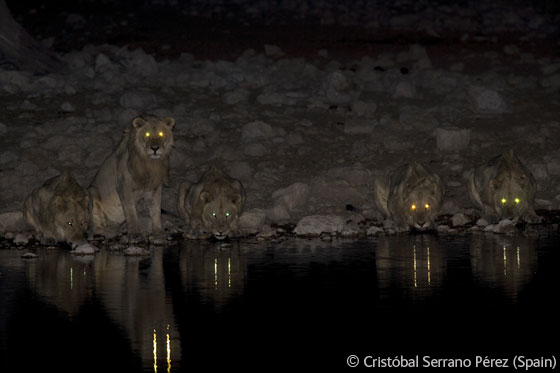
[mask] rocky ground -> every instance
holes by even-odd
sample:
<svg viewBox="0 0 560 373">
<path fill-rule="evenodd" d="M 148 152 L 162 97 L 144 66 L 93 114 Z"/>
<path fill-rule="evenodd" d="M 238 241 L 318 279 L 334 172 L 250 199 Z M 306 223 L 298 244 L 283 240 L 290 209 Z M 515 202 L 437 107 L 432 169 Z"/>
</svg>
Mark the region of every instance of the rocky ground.
<svg viewBox="0 0 560 373">
<path fill-rule="evenodd" d="M 560 61 L 557 37 L 560 18 L 542 2 L 532 8 L 482 5 L 478 8 L 443 5 L 426 6 L 412 13 L 394 8 L 371 8 L 365 1 L 360 12 L 342 2 L 287 2 L 292 22 L 285 25 L 282 17 L 259 23 L 252 18 L 262 13 L 267 2 L 257 2 L 233 26 L 209 27 L 208 17 L 215 15 L 227 26 L 239 9 L 171 6 L 178 16 L 192 20 L 190 38 L 157 32 L 141 29 L 144 13 L 128 13 L 115 17 L 96 33 L 92 31 L 101 21 L 95 14 L 57 13 L 62 22 L 57 32 L 44 25 L 44 33 L 27 26 L 57 50 L 70 68 L 65 73 L 36 76 L 3 64 L 0 69 L 0 232 L 12 231 L 25 197 L 46 179 L 70 168 L 81 184 L 86 187 L 107 155 L 118 145 L 124 127 L 139 113 L 148 112 L 176 118 L 175 145 L 171 158 L 170 184 L 163 190 L 164 209 L 176 212 L 177 187 L 183 180 L 195 181 L 208 166 L 215 164 L 243 182 L 248 192 L 247 215 L 242 219 L 248 232 L 269 235 L 275 231 L 271 226 L 294 224 L 307 217 L 295 232 L 375 233 L 383 223 L 373 204 L 372 180 L 407 161 L 420 160 L 442 177 L 447 191 L 442 214 L 455 217 L 441 222 L 446 227 L 474 225 L 477 213 L 467 199 L 466 179 L 473 168 L 511 147 L 538 180 L 537 210 L 560 210 Z M 24 25 L 45 10 L 39 6 L 34 12 L 21 13 L 18 18 Z M 70 41 L 61 30 L 72 30 L 83 36 Z M 356 207 L 361 213 L 347 211 L 347 204 Z"/>
</svg>

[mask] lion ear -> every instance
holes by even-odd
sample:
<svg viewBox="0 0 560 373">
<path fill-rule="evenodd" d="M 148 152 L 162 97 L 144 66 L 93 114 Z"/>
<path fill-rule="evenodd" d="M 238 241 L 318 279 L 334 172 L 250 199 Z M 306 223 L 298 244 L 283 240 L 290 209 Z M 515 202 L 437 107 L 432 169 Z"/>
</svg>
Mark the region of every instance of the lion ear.
<svg viewBox="0 0 560 373">
<path fill-rule="evenodd" d="M 169 128 L 173 129 L 175 125 L 175 119 L 171 117 L 166 117 L 164 120 L 164 121 Z"/>
<path fill-rule="evenodd" d="M 241 204 L 242 200 L 242 196 L 239 194 L 234 194 L 230 196 L 232 203 L 234 203 L 238 208 Z"/>
<path fill-rule="evenodd" d="M 200 195 L 200 200 L 201 200 L 205 203 L 207 203 L 211 201 L 212 199 L 212 195 L 210 193 L 206 192 L 202 192 Z"/>
<path fill-rule="evenodd" d="M 135 128 L 139 128 L 145 125 L 146 123 L 146 122 L 143 118 L 139 117 L 138 117 L 133 120 L 132 124 L 134 127 Z"/>
</svg>

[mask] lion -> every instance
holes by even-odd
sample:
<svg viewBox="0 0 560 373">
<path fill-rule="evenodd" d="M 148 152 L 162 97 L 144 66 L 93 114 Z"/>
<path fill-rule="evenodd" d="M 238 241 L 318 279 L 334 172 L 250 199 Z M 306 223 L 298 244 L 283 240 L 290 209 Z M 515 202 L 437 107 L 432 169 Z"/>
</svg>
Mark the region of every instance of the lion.
<svg viewBox="0 0 560 373">
<path fill-rule="evenodd" d="M 485 164 L 476 168 L 470 176 L 468 189 L 470 199 L 474 206 L 482 211 L 482 217 L 490 223 L 496 223 L 503 219 L 509 219 L 515 222 L 522 220 L 529 223 L 536 223 L 540 221 L 534 209 L 534 203 L 536 192 L 536 181 L 531 173 L 514 154 L 513 150 L 509 150 L 493 158 Z"/>
<path fill-rule="evenodd" d="M 376 205 L 387 217 L 391 217 L 399 230 L 414 229 L 424 231 L 435 227 L 435 221 L 442 203 L 444 195 L 444 188 L 440 176 L 428 170 L 425 166 L 418 162 L 412 162 L 397 169 L 387 178 L 379 178 L 375 179 L 374 193 Z"/>
<path fill-rule="evenodd" d="M 197 183 L 184 182 L 179 186 L 178 201 L 178 210 L 195 233 L 211 233 L 217 240 L 222 240 L 232 234 L 237 232 L 238 219 L 242 212 L 246 198 L 246 191 L 242 184 L 239 180 L 232 178 L 216 168 L 212 167 L 204 173 Z"/>
<path fill-rule="evenodd" d="M 23 216 L 26 223 L 38 233 L 42 244 L 52 244 L 58 242 L 65 242 L 70 244 L 74 247 L 87 242 L 85 238 L 90 220 L 90 200 L 86 191 L 68 170 L 61 174 L 48 180 L 41 186 L 35 189 L 26 199 L 23 206 Z"/>
<path fill-rule="evenodd" d="M 128 235 L 137 235 L 141 233 L 139 228 L 137 210 L 136 206 L 140 199 L 144 200 L 148 208 L 152 224 L 151 228 L 153 233 L 158 233 L 162 232 L 161 215 L 162 185 L 168 181 L 169 165 L 169 156 L 173 143 L 173 129 L 176 121 L 170 117 L 163 119 L 149 115 L 134 119 L 125 131 L 118 148 L 107 157 L 88 188 L 92 201 L 92 232 L 104 235 L 115 235 L 114 229 L 126 222 Z"/>
</svg>

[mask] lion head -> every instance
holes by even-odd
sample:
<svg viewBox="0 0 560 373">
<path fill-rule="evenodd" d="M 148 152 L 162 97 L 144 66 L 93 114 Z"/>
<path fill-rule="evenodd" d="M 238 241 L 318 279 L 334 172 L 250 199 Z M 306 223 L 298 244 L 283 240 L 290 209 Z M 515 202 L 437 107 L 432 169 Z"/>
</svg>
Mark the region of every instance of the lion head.
<svg viewBox="0 0 560 373">
<path fill-rule="evenodd" d="M 163 120 L 153 116 L 136 117 L 132 123 L 131 139 L 138 154 L 146 158 L 155 160 L 167 157 L 173 144 L 173 128 L 175 124 L 175 120 L 169 116 Z"/>
<path fill-rule="evenodd" d="M 490 187 L 492 191 L 492 202 L 494 210 L 500 219 L 505 219 L 516 220 L 527 214 L 531 206 L 531 201 L 533 197 L 528 195 L 527 191 L 528 189 L 527 185 L 529 181 L 525 175 L 521 175 L 517 177 L 512 176 L 499 179 L 492 179 L 490 182 Z"/>
<path fill-rule="evenodd" d="M 216 239 L 221 240 L 225 239 L 231 232 L 237 230 L 238 220 L 241 211 L 242 197 L 240 194 L 222 195 L 214 196 L 207 192 L 202 192 L 200 198 L 204 204 L 202 215 L 203 228 L 207 231 L 212 233 Z"/>
<path fill-rule="evenodd" d="M 55 239 L 58 241 L 71 243 L 74 247 L 80 242 L 85 241 L 85 237 L 87 233 L 90 217 L 89 197 L 86 194 L 79 199 L 72 198 L 72 196 L 61 196 L 59 195 L 54 198 L 54 217 L 52 221 L 54 225 Z"/>
<path fill-rule="evenodd" d="M 404 201 L 404 216 L 407 223 L 410 227 L 420 230 L 425 230 L 433 228 L 435 219 L 439 211 L 440 205 L 442 198 L 442 192 L 436 180 L 426 179 L 421 185 L 405 188 Z"/>
</svg>

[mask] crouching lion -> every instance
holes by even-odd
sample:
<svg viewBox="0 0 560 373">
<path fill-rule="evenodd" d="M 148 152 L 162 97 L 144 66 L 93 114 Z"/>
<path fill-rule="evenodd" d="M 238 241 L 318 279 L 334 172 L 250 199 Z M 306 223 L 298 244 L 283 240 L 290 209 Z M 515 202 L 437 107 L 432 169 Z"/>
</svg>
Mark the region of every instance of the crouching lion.
<svg viewBox="0 0 560 373">
<path fill-rule="evenodd" d="M 23 208 L 23 216 L 26 223 L 34 229 L 40 235 L 42 244 L 51 244 L 57 242 L 68 242 L 74 247 L 87 242 L 85 238 L 90 218 L 90 200 L 85 189 L 81 187 L 70 172 L 67 171 L 46 181 L 41 187 L 37 188 L 26 198 Z"/>
<path fill-rule="evenodd" d="M 162 185 L 167 182 L 169 169 L 169 156 L 173 143 L 173 129 L 176 121 L 170 117 L 163 119 L 153 116 L 136 117 L 126 130 L 118 148 L 106 158 L 88 189 L 92 200 L 92 232 L 107 235 L 115 235 L 114 229 L 126 221 L 128 234 L 137 234 L 141 232 L 138 223 L 137 204 L 140 199 L 144 200 L 148 208 L 152 225 L 152 231 L 156 233 L 162 231 L 161 213 Z"/>
<path fill-rule="evenodd" d="M 229 235 L 237 232 L 238 219 L 241 214 L 246 198 L 246 192 L 242 184 L 239 180 L 232 178 L 216 168 L 212 167 L 204 173 L 197 183 L 184 182 L 180 185 L 178 199 L 178 210 L 195 233 L 212 233 L 216 239 L 223 240 Z"/>
<path fill-rule="evenodd" d="M 491 223 L 495 223 L 502 219 L 509 219 L 515 221 L 522 220 L 532 223 L 541 221 L 534 209 L 534 203 L 536 192 L 536 181 L 531 173 L 514 154 L 513 150 L 509 150 L 496 157 L 485 164 L 476 168 L 470 177 L 468 189 L 470 199 L 474 206 L 482 211 L 484 219 Z"/>
<path fill-rule="evenodd" d="M 374 193 L 376 205 L 386 216 L 390 216 L 400 230 L 416 229 L 423 231 L 434 227 L 434 221 L 437 216 L 443 200 L 444 194 L 443 184 L 440 177 L 418 162 L 414 162 L 400 167 L 387 178 L 379 178 L 375 179 Z"/>
</svg>

